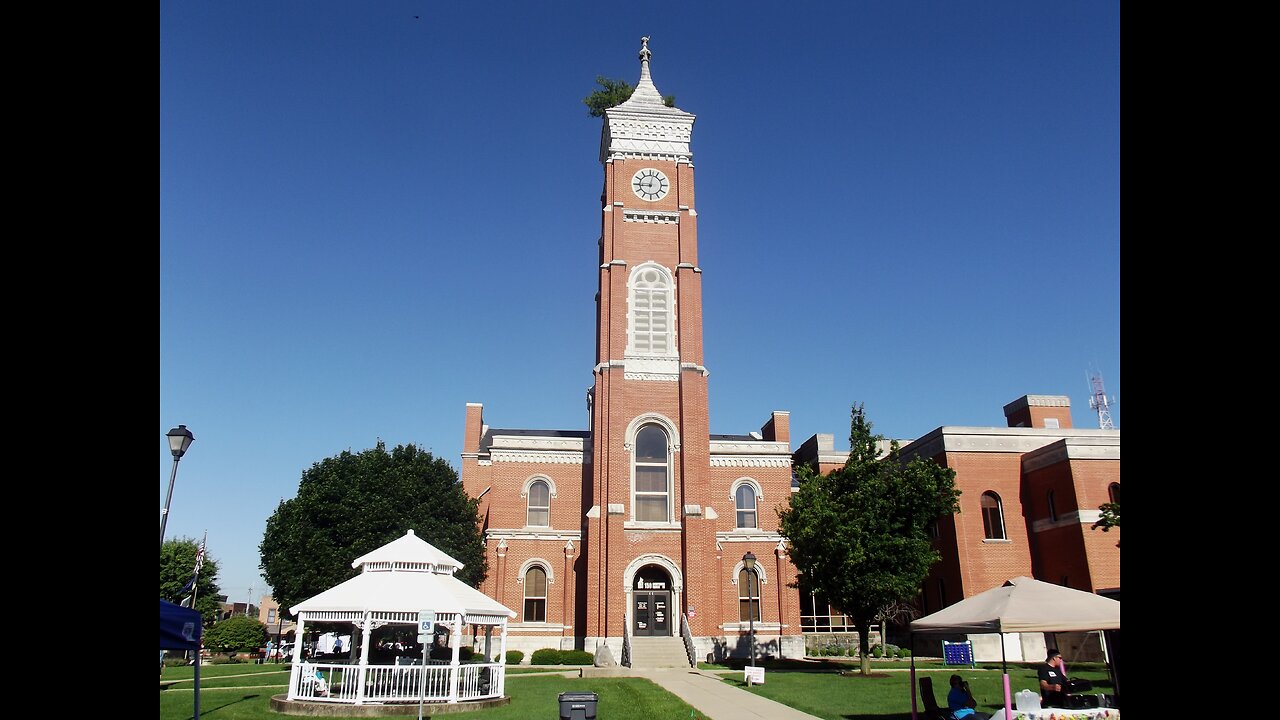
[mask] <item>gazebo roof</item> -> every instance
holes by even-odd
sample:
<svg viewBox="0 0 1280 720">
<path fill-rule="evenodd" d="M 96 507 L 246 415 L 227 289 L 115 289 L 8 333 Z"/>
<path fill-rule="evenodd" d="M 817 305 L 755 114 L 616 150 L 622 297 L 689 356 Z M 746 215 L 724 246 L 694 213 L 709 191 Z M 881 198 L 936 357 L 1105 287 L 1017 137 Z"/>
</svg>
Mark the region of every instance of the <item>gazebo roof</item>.
<svg viewBox="0 0 1280 720">
<path fill-rule="evenodd" d="M 413 529 L 409 529 L 405 535 L 352 561 L 353 568 L 363 565 L 374 566 L 384 563 L 401 564 L 423 563 L 435 566 L 437 571 L 451 568 L 450 573 L 464 567 L 464 564 L 416 536 Z M 374 567 L 366 567 L 365 572 L 370 571 Z"/>
<path fill-rule="evenodd" d="M 366 611 L 415 613 L 422 610 L 429 610 L 439 613 L 460 613 L 473 616 L 515 617 L 516 613 L 454 577 L 453 573 L 462 564 L 416 536 L 410 529 L 407 534 L 357 559 L 352 565 L 364 569 L 359 575 L 290 608 L 290 612 L 295 616 L 302 612 L 335 612 Z"/>
</svg>

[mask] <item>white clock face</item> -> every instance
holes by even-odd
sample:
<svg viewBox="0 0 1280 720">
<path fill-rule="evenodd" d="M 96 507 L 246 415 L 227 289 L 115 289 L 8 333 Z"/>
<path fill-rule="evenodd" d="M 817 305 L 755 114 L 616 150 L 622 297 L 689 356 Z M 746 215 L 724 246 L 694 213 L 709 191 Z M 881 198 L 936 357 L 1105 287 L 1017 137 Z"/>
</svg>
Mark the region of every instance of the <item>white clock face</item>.
<svg viewBox="0 0 1280 720">
<path fill-rule="evenodd" d="M 632 182 L 633 192 L 640 198 L 647 201 L 655 201 L 664 197 L 670 189 L 668 178 L 660 170 L 649 168 L 639 170 L 633 177 Z"/>
</svg>

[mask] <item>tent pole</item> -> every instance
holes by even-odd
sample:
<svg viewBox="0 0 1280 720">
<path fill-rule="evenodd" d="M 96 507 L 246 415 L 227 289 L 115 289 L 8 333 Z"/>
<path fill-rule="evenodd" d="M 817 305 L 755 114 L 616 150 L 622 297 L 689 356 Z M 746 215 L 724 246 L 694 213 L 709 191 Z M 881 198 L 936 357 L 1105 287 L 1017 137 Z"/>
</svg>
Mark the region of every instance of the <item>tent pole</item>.
<svg viewBox="0 0 1280 720">
<path fill-rule="evenodd" d="M 1007 658 L 1005 648 L 1005 637 L 1003 632 L 999 632 L 1002 660 L 1002 675 L 1005 713 L 1005 719 L 1012 718 L 1012 707 L 1010 685 L 1010 681 L 1007 668 Z"/>
<path fill-rule="evenodd" d="M 915 658 L 914 633 L 909 632 L 909 643 L 911 659 L 910 674 L 911 702 L 911 714 L 912 720 L 918 720 L 917 697 L 916 690 L 917 686 Z"/>
</svg>

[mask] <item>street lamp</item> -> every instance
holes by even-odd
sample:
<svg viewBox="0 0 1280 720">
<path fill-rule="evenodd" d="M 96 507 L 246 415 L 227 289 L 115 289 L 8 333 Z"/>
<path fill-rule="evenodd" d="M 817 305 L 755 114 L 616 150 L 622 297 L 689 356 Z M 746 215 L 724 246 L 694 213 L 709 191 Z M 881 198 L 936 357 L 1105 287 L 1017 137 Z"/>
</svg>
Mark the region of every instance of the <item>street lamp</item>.
<svg viewBox="0 0 1280 720">
<path fill-rule="evenodd" d="M 165 504 L 161 513 L 160 532 L 160 544 L 162 549 L 166 525 L 179 461 L 193 442 L 195 437 L 184 424 L 170 430 L 167 435 L 173 457 L 173 464 Z"/>
<path fill-rule="evenodd" d="M 758 577 L 756 567 L 756 556 L 749 550 L 742 558 L 745 569 L 752 574 L 748 579 L 748 607 L 751 656 L 751 667 L 756 667 L 756 657 L 754 619 L 755 614 L 754 603 L 754 594 L 755 588 L 758 583 Z M 748 672 L 747 684 L 751 685 L 751 676 Z"/>
</svg>

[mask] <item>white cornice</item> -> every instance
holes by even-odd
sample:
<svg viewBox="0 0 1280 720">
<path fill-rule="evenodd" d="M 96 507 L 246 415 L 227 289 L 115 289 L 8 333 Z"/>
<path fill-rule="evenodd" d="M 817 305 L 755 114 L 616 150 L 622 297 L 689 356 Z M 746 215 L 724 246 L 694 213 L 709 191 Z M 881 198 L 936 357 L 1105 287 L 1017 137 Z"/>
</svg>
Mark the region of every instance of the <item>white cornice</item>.
<svg viewBox="0 0 1280 720">
<path fill-rule="evenodd" d="M 639 222 L 659 224 L 679 224 L 680 218 L 680 213 L 668 211 L 637 209 L 624 209 L 623 214 L 624 222 Z"/>
<path fill-rule="evenodd" d="M 582 464 L 586 462 L 583 452 L 566 452 L 522 450 L 498 450 L 491 453 L 491 461 L 499 463 L 569 464 Z"/>
<path fill-rule="evenodd" d="M 548 529 L 488 529 L 486 533 L 486 540 L 539 540 L 556 541 L 581 540 L 581 531 L 575 531 Z"/>
<path fill-rule="evenodd" d="M 710 447 L 710 467 L 767 468 L 778 468 L 792 466 L 791 452 L 788 443 L 767 441 L 751 442 L 731 440 L 711 440 Z"/>
<path fill-rule="evenodd" d="M 581 451 L 585 446 L 584 438 L 578 437 L 572 437 L 517 435 L 500 435 L 496 434 L 491 437 L 490 450 L 510 450 L 514 449 L 529 450 L 574 450 Z"/>
<path fill-rule="evenodd" d="M 1101 518 L 1101 512 L 1096 510 L 1084 510 L 1062 514 L 1057 521 L 1046 519 L 1033 521 L 1031 528 L 1034 533 L 1038 533 L 1062 527 L 1092 525 Z"/>
<path fill-rule="evenodd" d="M 738 530 L 727 532 L 716 532 L 716 540 L 721 543 L 729 542 L 733 543 L 742 542 L 771 542 L 776 543 L 786 539 L 777 532 L 754 530 L 746 529 L 748 530 Z"/>
<path fill-rule="evenodd" d="M 711 457 L 710 466 L 717 468 L 781 468 L 790 467 L 792 463 L 789 456 L 783 457 L 736 456 Z"/>
<path fill-rule="evenodd" d="M 1029 472 L 1070 460 L 1120 460 L 1120 439 L 1117 432 L 1116 437 L 1091 438 L 1065 438 L 1025 454 L 1022 460 L 1022 472 Z"/>
<path fill-rule="evenodd" d="M 1015 428 L 943 426 L 902 447 L 902 456 L 905 461 L 917 457 L 933 457 L 944 452 L 1027 453 L 1064 438 L 1114 438 L 1118 447 L 1120 434 L 1118 430 L 1067 429 L 1041 428 Z"/>
</svg>

